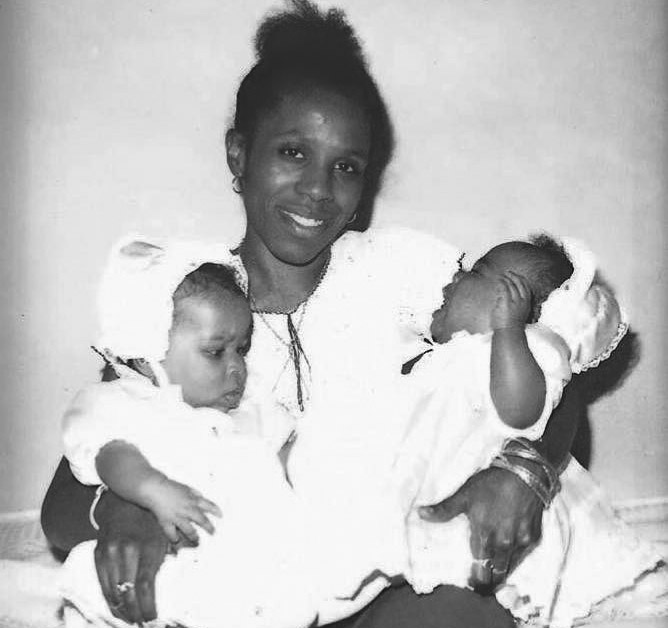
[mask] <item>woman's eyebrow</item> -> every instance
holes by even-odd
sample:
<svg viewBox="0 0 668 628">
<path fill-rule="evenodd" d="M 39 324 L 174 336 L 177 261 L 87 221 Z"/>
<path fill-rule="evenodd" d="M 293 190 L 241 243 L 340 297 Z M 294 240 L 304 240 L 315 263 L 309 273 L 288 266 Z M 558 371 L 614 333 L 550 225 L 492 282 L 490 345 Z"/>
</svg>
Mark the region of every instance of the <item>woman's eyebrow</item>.
<svg viewBox="0 0 668 628">
<path fill-rule="evenodd" d="M 363 160 L 367 160 L 369 155 L 369 150 L 352 149 L 348 151 L 345 151 L 349 156 L 357 158 Z"/>
</svg>

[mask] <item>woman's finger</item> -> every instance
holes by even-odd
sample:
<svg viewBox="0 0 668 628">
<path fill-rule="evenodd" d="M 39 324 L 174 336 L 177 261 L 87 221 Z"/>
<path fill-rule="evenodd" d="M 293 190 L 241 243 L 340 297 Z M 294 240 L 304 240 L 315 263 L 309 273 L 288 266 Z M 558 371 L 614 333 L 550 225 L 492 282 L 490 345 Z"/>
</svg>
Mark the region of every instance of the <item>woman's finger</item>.
<svg viewBox="0 0 668 628">
<path fill-rule="evenodd" d="M 516 546 L 521 550 L 531 547 L 534 543 L 534 529 L 532 524 L 525 519 L 522 519 L 518 525 L 516 540 L 517 538 Z"/>
<path fill-rule="evenodd" d="M 158 547 L 158 551 L 153 551 L 153 548 L 144 548 L 147 550 L 141 556 L 136 578 L 136 587 L 135 591 L 138 604 L 142 618 L 142 621 L 147 622 L 156 619 L 157 615 L 157 611 L 155 599 L 155 582 L 156 574 L 164 558 L 164 554 Z"/>
<path fill-rule="evenodd" d="M 473 558 L 473 562 L 471 570 L 470 581 L 471 586 L 475 589 L 485 589 L 490 587 L 492 582 L 492 571 L 491 548 L 493 541 L 493 532 L 485 529 L 479 529 L 477 532 L 472 530 L 470 541 L 470 545 Z"/>
<path fill-rule="evenodd" d="M 96 571 L 103 595 L 110 610 L 116 618 L 125 619 L 121 611 L 122 601 L 116 585 L 119 581 L 120 575 L 118 561 L 118 549 L 116 545 L 108 545 L 98 542 L 95 547 L 94 554 Z"/>
<path fill-rule="evenodd" d="M 138 547 L 132 543 L 126 543 L 121 549 L 120 554 L 122 558 L 119 569 L 120 575 L 117 587 L 121 597 L 123 614 L 129 623 L 141 623 L 143 620 L 136 594 L 136 579 L 139 562 L 139 554 Z"/>
<path fill-rule="evenodd" d="M 509 534 L 505 534 L 501 532 L 497 531 L 495 538 L 495 545 L 492 554 L 492 572 L 491 577 L 493 586 L 497 586 L 505 581 L 509 570 L 511 555 L 514 545 Z"/>
</svg>

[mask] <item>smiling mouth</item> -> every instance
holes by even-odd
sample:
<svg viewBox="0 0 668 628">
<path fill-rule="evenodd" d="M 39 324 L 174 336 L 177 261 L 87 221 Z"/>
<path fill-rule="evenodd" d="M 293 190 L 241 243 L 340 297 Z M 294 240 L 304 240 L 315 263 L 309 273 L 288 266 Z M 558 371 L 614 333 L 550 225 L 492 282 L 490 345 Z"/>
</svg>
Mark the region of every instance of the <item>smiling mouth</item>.
<svg viewBox="0 0 668 628">
<path fill-rule="evenodd" d="M 317 229 L 323 226 L 325 222 L 323 219 L 318 219 L 304 216 L 300 214 L 281 208 L 281 213 L 288 217 L 301 228 L 308 229 Z"/>
</svg>

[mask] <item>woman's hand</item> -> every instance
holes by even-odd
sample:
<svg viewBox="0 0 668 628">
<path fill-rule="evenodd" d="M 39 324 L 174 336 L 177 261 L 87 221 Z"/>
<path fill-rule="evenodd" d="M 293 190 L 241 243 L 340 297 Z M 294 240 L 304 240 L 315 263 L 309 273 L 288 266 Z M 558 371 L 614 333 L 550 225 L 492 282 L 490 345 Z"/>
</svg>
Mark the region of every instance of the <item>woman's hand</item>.
<svg viewBox="0 0 668 628">
<path fill-rule="evenodd" d="M 470 477 L 456 493 L 437 504 L 420 508 L 420 516 L 425 520 L 435 522 L 446 522 L 460 514 L 466 514 L 469 520 L 471 532 L 470 543 L 474 561 L 471 571 L 470 582 L 474 589 L 486 593 L 505 581 L 507 576 L 540 539 L 541 534 L 543 505 L 533 491 L 510 472 L 496 468 L 487 468 Z"/>
<path fill-rule="evenodd" d="M 141 623 L 157 618 L 155 598 L 155 576 L 167 553 L 168 541 L 155 517 L 148 511 L 123 500 L 109 491 L 101 501 L 96 510 L 96 516 L 100 527 L 95 553 L 95 564 L 103 594 L 113 615 L 130 623 Z"/>
<path fill-rule="evenodd" d="M 164 532 L 172 543 L 178 543 L 180 539 L 179 532 L 183 535 L 192 543 L 196 544 L 198 540 L 198 534 L 193 524 L 198 525 L 210 534 L 214 534 L 214 527 L 207 515 L 211 514 L 218 517 L 223 516 L 218 506 L 191 487 L 172 480 L 161 474 L 153 473 L 150 478 L 145 481 L 145 485 L 140 491 L 145 494 L 145 499 L 142 503 L 148 506 L 155 515 Z"/>
</svg>

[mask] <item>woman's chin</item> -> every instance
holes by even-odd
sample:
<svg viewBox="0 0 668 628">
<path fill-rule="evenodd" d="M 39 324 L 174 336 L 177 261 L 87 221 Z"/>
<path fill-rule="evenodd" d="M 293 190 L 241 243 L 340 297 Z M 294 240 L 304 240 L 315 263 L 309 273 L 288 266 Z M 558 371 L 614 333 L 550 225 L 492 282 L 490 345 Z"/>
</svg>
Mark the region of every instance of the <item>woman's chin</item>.
<svg viewBox="0 0 668 628">
<path fill-rule="evenodd" d="M 313 262 L 320 256 L 327 253 L 331 245 L 333 240 L 310 239 L 301 241 L 295 241 L 292 239 L 289 241 L 277 246 L 272 247 L 272 254 L 281 262 L 294 266 L 305 266 Z"/>
</svg>

